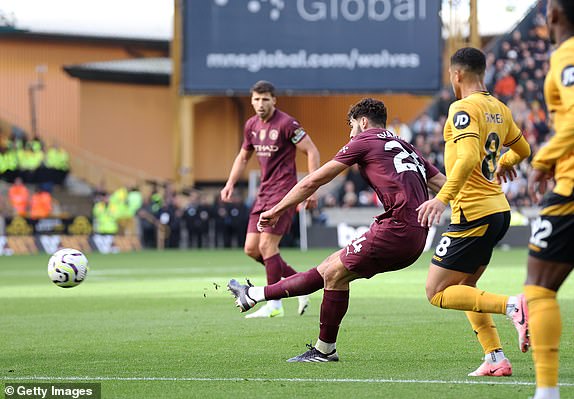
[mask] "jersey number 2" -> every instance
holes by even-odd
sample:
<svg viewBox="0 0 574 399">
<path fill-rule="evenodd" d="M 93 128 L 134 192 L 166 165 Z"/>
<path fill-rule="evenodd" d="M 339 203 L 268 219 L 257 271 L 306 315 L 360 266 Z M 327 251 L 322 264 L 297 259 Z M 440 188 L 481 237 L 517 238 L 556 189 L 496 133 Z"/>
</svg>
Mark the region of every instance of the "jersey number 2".
<svg viewBox="0 0 574 399">
<path fill-rule="evenodd" d="M 411 171 L 420 172 L 426 182 L 426 173 L 425 169 L 424 164 L 419 161 L 418 155 L 414 152 L 409 152 L 397 141 L 392 140 L 385 143 L 385 150 L 388 151 L 395 149 L 399 149 L 400 152 L 394 157 L 394 165 L 397 173 L 401 173 L 407 171 Z M 405 160 L 409 160 L 406 163 Z"/>
<path fill-rule="evenodd" d="M 530 238 L 530 243 L 540 248 L 547 248 L 548 244 L 547 238 L 551 235 L 553 228 L 551 222 L 547 220 L 544 220 L 539 217 L 532 224 L 531 228 L 532 234 Z"/>
</svg>

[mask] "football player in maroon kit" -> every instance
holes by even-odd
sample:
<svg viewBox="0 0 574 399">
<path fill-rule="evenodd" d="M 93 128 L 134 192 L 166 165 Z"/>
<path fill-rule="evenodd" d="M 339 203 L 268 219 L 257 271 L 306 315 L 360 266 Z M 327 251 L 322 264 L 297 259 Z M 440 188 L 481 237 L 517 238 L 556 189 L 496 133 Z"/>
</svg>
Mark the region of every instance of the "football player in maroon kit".
<svg viewBox="0 0 574 399">
<path fill-rule="evenodd" d="M 336 340 L 340 324 L 347 310 L 349 301 L 349 282 L 359 278 L 370 278 L 377 274 L 402 269 L 414 263 L 423 251 L 429 229 L 418 224 L 416 208 L 428 199 L 428 187 L 437 193 L 447 179 L 410 144 L 386 129 L 387 109 L 382 101 L 368 98 L 360 101 L 349 110 L 348 119 L 351 126 L 350 141 L 328 162 L 319 169 L 302 180 L 278 203 L 260 216 L 259 225 L 264 228 L 275 225 L 285 212 L 311 195 L 321 186 L 327 183 L 353 164 L 358 164 L 361 175 L 375 191 L 386 211 L 376 217 L 369 230 L 355 239 L 344 248 L 327 257 L 319 266 L 264 287 L 242 285 L 235 280 L 229 281 L 228 288 L 236 298 L 236 305 L 243 311 L 250 310 L 257 302 L 308 294 L 324 288 L 323 299 L 320 312 L 320 334 L 315 346 L 309 346 L 308 351 L 287 361 L 292 362 L 326 362 L 339 360 L 336 348 Z"/>
<path fill-rule="evenodd" d="M 256 114 L 245 123 L 242 147 L 234 162 L 227 182 L 221 193 L 221 199 L 226 202 L 231 201 L 234 186 L 244 171 L 250 158 L 255 152 L 261 171 L 260 185 L 256 199 L 251 210 L 244 249 L 246 254 L 265 266 L 268 285 L 273 284 L 296 273 L 294 269 L 286 263 L 280 255 L 279 244 L 284 234 L 288 233 L 297 208 L 292 207 L 281 216 L 274 225 L 259 230 L 257 224 L 261 213 L 277 204 L 297 182 L 296 164 L 295 162 L 296 150 L 302 151 L 307 157 L 309 174 L 318 169 L 320 165 L 319 153 L 311 138 L 296 119 L 276 108 L 275 88 L 269 81 L 258 81 L 251 89 L 251 102 Z M 256 312 L 249 314 L 246 318 L 282 317 L 284 314 L 281 299 L 270 301 Z M 299 301 L 298 313 L 303 314 L 308 306 L 309 296 L 300 296 Z M 317 197 L 313 195 L 306 199 L 305 206 L 308 210 L 317 206 Z"/>
</svg>

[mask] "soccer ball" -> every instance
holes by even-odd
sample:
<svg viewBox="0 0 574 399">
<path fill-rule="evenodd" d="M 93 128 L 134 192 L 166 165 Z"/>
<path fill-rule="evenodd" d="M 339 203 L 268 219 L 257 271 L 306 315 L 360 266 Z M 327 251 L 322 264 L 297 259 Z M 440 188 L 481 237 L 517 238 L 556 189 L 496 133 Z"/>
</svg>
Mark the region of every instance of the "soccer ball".
<svg viewBox="0 0 574 399">
<path fill-rule="evenodd" d="M 86 277 L 89 270 L 88 261 L 85 255 L 79 250 L 69 248 L 65 248 L 57 251 L 52 255 L 48 263 L 48 274 L 53 283 L 62 288 L 71 288 L 80 284 Z"/>
</svg>

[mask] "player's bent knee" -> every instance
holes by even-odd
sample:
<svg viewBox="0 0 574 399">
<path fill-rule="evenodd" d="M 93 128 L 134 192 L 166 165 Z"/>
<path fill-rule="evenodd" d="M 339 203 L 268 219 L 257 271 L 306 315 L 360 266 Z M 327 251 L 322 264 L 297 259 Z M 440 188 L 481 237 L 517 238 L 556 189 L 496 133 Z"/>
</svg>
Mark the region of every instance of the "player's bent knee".
<svg viewBox="0 0 574 399">
<path fill-rule="evenodd" d="M 439 307 L 441 307 L 442 297 L 443 291 L 441 291 L 437 292 L 434 288 L 435 287 L 427 287 L 426 289 L 426 293 L 428 301 L 433 305 Z"/>
<path fill-rule="evenodd" d="M 248 256 L 256 260 L 261 256 L 259 249 L 256 247 L 246 247 L 248 246 L 244 247 L 244 253 Z"/>
</svg>

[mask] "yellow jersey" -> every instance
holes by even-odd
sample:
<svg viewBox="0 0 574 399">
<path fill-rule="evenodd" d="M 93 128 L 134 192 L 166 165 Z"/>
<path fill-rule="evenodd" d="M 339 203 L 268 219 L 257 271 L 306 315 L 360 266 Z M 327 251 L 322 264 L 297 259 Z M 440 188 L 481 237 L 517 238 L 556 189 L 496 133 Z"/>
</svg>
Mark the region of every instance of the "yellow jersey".
<svg viewBox="0 0 574 399">
<path fill-rule="evenodd" d="M 509 204 L 500 186 L 495 179 L 495 172 L 500 159 L 502 146 L 518 149 L 512 157 L 507 157 L 507 163 L 515 165 L 530 154 L 530 149 L 520 130 L 513 121 L 510 109 L 487 92 L 476 92 L 451 104 L 447 121 L 444 127 L 446 183 L 436 196 L 445 204 L 450 201 L 452 211 L 451 222 L 457 224 L 478 219 L 491 214 L 510 210 Z"/>
<path fill-rule="evenodd" d="M 550 58 L 550 69 L 545 80 L 544 95 L 553 124 L 555 133 L 546 145 L 539 150 L 532 162 L 532 166 L 537 169 L 548 171 L 554 167 L 554 178 L 556 182 L 553 192 L 566 197 L 572 196 L 574 184 L 574 37 L 571 37 L 560 45 Z"/>
</svg>

